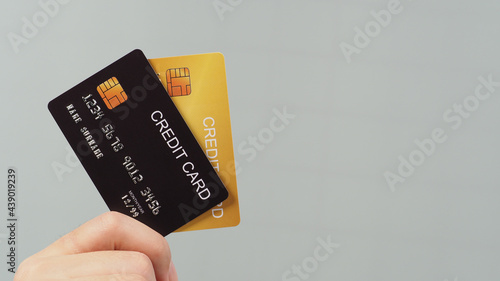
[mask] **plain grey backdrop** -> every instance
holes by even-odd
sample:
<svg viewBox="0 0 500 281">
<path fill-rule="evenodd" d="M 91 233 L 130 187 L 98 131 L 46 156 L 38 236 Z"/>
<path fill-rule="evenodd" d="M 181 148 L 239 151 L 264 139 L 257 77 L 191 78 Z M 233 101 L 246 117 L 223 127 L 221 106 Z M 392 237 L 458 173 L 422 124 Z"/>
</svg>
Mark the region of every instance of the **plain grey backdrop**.
<svg viewBox="0 0 500 281">
<path fill-rule="evenodd" d="M 240 165 L 238 180 L 242 223 L 234 228 L 171 234 L 168 238 L 180 280 L 245 280 L 438 281 L 499 280 L 500 274 L 499 180 L 500 70 L 500 1 L 355 0 L 345 1 L 296 0 L 74 1 L 3 1 L 0 13 L 1 134 L 0 261 L 7 260 L 7 168 L 12 166 L 18 169 L 18 260 L 23 260 L 90 219 L 108 210 L 81 165 L 68 165 L 68 144 L 47 110 L 47 102 L 137 47 L 150 58 L 217 52 L 225 54 L 235 158 Z M 283 130 L 270 132 L 270 123 L 277 111 L 292 115 Z M 12 280 L 6 262 L 0 262 L 0 280 Z M 67 165 L 71 171 L 58 177 L 53 168 L 56 163 Z M 251 138 L 257 138 L 261 144 L 249 154 Z M 336 248 L 319 249 L 328 239 Z M 50 10 L 42 3 L 52 3 Z M 36 30 L 25 27 L 32 23 Z"/>
</svg>

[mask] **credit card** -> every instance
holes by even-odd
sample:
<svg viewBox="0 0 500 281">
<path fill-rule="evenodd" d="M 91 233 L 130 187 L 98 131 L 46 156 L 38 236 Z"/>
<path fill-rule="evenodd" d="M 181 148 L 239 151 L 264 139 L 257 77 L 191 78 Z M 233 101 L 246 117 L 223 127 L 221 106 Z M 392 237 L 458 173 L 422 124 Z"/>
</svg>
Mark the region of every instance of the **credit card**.
<svg viewBox="0 0 500 281">
<path fill-rule="evenodd" d="M 109 208 L 135 218 L 149 226 L 165 236 L 214 207 L 228 197 L 227 191 L 205 154 L 162 85 L 142 51 L 134 50 L 50 102 L 48 106 L 51 113 Z"/>
<path fill-rule="evenodd" d="M 151 59 L 149 61 L 184 119 L 228 191 L 229 198 L 177 230 L 176 232 L 236 226 L 240 223 L 240 217 L 231 127 L 225 67 L 224 56 L 220 53 L 204 54 Z"/>
</svg>

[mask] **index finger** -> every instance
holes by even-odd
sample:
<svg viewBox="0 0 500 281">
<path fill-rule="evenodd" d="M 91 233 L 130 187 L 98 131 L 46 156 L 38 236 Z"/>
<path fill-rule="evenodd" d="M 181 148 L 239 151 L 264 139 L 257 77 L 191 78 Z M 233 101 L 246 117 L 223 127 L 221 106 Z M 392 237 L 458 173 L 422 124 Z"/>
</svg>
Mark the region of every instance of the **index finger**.
<svg viewBox="0 0 500 281">
<path fill-rule="evenodd" d="M 170 248 L 164 237 L 157 232 L 140 222 L 123 214 L 116 212 L 108 212 L 89 221 L 73 231 L 67 234 L 37 254 L 37 256 L 42 257 L 77 254 L 98 251 L 118 250 L 142 252 L 148 256 L 152 263 L 159 281 L 167 279 L 171 258 Z"/>
</svg>

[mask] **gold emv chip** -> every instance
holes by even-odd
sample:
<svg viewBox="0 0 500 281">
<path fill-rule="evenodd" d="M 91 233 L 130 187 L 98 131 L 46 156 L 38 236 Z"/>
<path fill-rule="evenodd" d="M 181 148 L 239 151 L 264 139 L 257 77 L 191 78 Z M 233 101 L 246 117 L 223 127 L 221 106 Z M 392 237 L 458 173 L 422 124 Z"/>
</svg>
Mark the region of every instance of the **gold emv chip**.
<svg viewBox="0 0 500 281">
<path fill-rule="evenodd" d="M 108 109 L 112 109 L 124 102 L 128 99 L 128 98 L 122 87 L 118 81 L 116 77 L 112 77 L 98 86 L 97 90 L 108 108 Z"/>
<path fill-rule="evenodd" d="M 170 96 L 185 96 L 191 94 L 191 90 L 190 71 L 186 66 L 182 68 L 174 68 L 166 70 L 166 77 L 167 91 Z"/>
</svg>

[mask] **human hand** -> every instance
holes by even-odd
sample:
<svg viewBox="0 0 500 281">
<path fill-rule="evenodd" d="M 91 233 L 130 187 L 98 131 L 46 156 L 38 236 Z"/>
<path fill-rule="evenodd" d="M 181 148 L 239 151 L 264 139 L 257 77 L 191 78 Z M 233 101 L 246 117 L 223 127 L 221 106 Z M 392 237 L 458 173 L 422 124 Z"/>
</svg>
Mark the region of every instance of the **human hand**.
<svg viewBox="0 0 500 281">
<path fill-rule="evenodd" d="M 115 212 L 108 212 L 89 221 L 61 238 L 46 248 L 22 262 L 15 275 L 14 281 L 51 280 L 98 281 L 178 281 L 177 274 L 171 260 L 171 255 L 169 246 L 164 237 L 144 224 L 125 215 Z"/>
</svg>

